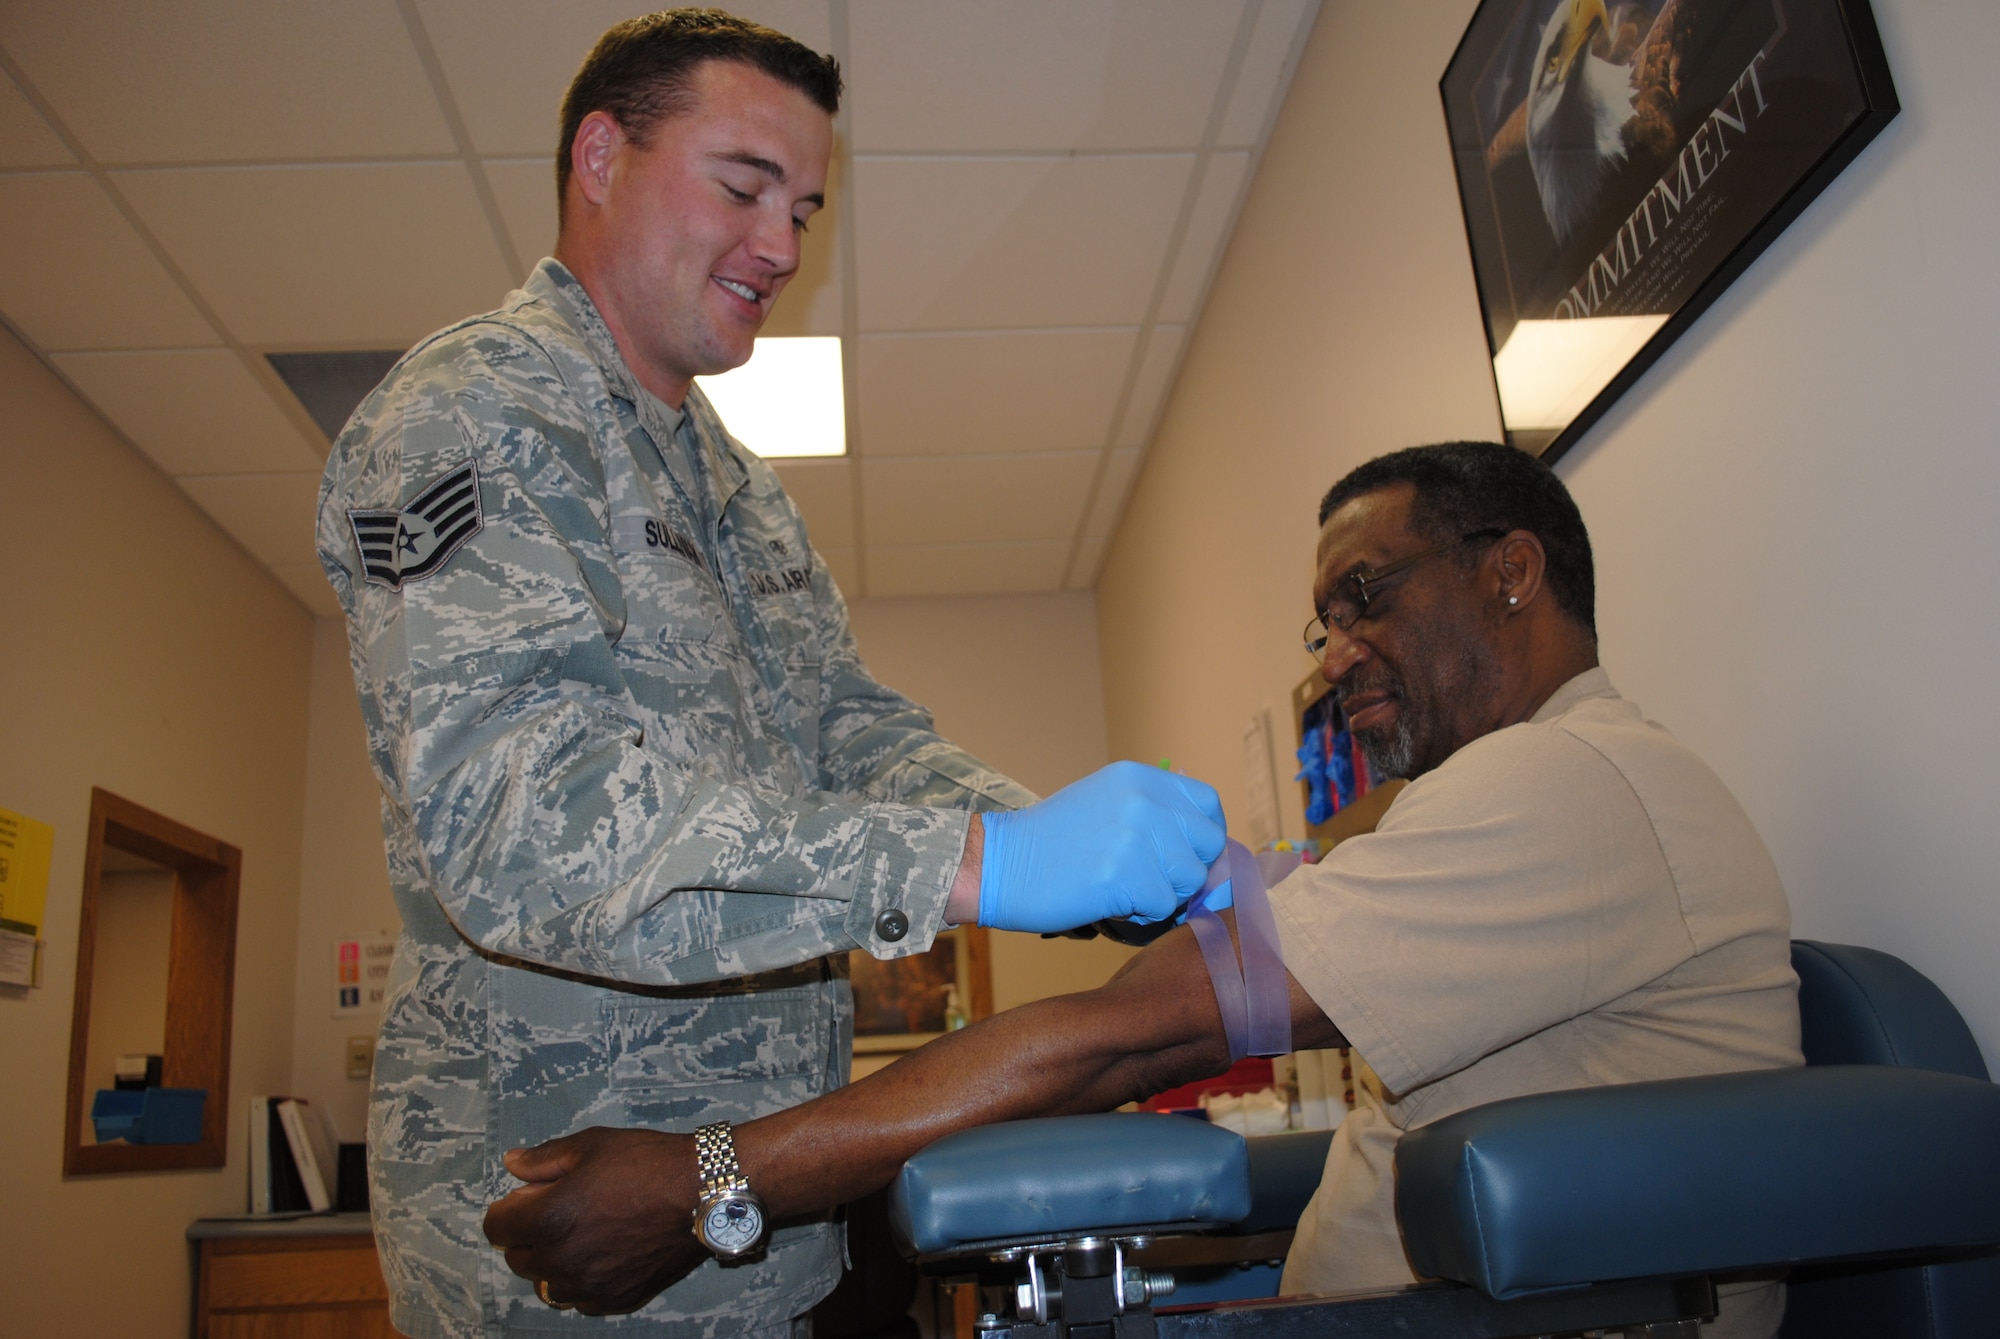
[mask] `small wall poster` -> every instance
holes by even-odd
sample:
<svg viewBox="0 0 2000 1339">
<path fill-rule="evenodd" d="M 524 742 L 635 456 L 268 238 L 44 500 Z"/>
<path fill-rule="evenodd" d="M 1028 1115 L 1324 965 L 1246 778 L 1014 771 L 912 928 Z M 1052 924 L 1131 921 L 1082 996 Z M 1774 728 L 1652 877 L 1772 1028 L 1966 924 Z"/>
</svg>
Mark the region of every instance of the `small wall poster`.
<svg viewBox="0 0 2000 1339">
<path fill-rule="evenodd" d="M 333 943 L 334 989 L 332 1014 L 335 1018 L 362 1015 L 379 1015 L 384 1001 L 395 949 L 395 936 L 387 933 L 364 937 L 338 939 Z"/>
</svg>

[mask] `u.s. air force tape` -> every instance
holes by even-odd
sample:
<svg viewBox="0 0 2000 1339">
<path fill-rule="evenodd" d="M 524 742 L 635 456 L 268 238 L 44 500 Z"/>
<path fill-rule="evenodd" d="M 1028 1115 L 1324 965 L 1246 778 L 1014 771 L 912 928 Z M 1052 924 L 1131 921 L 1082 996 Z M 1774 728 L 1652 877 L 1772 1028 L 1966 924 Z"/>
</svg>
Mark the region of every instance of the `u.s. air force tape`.
<svg viewBox="0 0 2000 1339">
<path fill-rule="evenodd" d="M 435 574 L 483 525 L 476 464 L 470 459 L 427 484 L 413 501 L 400 510 L 350 509 L 347 513 L 367 582 L 396 590 Z"/>
</svg>

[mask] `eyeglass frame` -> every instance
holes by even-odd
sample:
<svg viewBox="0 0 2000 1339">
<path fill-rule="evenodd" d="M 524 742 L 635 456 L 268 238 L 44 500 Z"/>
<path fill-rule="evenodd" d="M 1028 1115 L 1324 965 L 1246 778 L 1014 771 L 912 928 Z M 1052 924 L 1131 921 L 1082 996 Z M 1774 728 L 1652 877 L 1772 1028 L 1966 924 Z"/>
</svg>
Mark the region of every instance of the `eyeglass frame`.
<svg viewBox="0 0 2000 1339">
<path fill-rule="evenodd" d="M 1332 600 L 1309 620 L 1302 633 L 1302 640 L 1308 654 L 1317 658 L 1322 654 L 1333 629 L 1346 632 L 1367 615 L 1370 604 L 1375 597 L 1368 587 L 1403 572 L 1424 560 L 1477 540 L 1493 540 L 1503 538 L 1511 531 L 1498 527 L 1485 527 L 1467 533 L 1456 539 L 1395 561 L 1378 568 L 1366 568 L 1347 574 L 1334 583 L 1335 592 L 1351 586 L 1354 598 L 1343 602 L 1354 605 L 1354 613 L 1343 622 L 1332 615 Z"/>
</svg>

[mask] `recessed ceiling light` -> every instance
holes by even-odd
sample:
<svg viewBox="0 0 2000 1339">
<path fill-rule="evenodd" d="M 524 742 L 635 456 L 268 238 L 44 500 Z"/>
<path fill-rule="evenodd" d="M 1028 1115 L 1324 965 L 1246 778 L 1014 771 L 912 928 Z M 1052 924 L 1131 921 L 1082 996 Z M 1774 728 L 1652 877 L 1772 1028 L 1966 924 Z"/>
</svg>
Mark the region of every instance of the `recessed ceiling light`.
<svg viewBox="0 0 2000 1339">
<path fill-rule="evenodd" d="M 763 458 L 840 456 L 846 454 L 844 399 L 840 339 L 836 337 L 757 338 L 751 360 L 731 372 L 696 379 L 734 438 Z"/>
</svg>

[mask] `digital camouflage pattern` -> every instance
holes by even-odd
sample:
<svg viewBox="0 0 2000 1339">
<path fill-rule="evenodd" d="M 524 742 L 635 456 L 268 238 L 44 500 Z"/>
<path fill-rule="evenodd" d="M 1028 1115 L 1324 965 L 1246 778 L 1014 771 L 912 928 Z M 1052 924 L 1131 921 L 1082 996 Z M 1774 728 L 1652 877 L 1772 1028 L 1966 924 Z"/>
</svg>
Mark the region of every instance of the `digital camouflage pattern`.
<svg viewBox="0 0 2000 1339">
<path fill-rule="evenodd" d="M 589 1329 L 700 1337 L 750 1334 L 802 1314 L 838 1280 L 842 1241 L 832 1220 L 781 1228 L 763 1261 L 723 1268 L 712 1260 L 632 1317 L 594 1320 L 547 1308 L 481 1235 L 484 1208 L 515 1185 L 502 1153 L 595 1124 L 688 1131 L 715 1119 L 740 1121 L 803 1101 L 845 1081 L 852 1013 L 842 954 L 856 946 L 888 958 L 929 948 L 966 839 L 967 810 L 1020 806 L 1034 797 L 939 737 L 925 711 L 869 678 L 850 636 L 844 604 L 772 470 L 731 440 L 698 389 L 678 413 L 637 386 L 588 296 L 562 265 L 547 259 L 499 311 L 465 321 L 418 344 L 362 405 L 333 447 L 318 505 L 318 553 L 343 606 L 403 928 L 376 1055 L 369 1135 L 375 1222 L 398 1329 L 416 1338 Z"/>
</svg>

